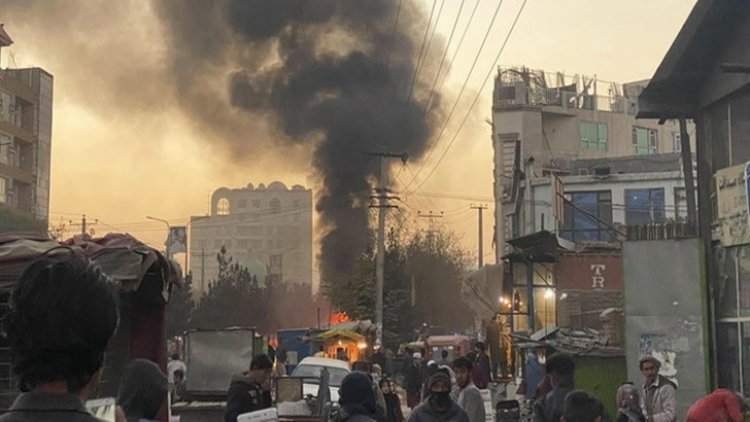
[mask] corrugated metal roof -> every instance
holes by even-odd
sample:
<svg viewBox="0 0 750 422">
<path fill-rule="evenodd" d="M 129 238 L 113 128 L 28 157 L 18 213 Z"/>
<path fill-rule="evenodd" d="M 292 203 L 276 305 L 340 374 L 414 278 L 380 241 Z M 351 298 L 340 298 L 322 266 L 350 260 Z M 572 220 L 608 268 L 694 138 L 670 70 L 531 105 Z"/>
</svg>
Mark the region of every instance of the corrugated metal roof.
<svg viewBox="0 0 750 422">
<path fill-rule="evenodd" d="M 716 67 L 716 63 L 723 51 L 722 47 L 733 34 L 735 26 L 750 15 L 750 3 L 746 0 L 699 0 L 694 7 L 648 85 L 639 97 L 639 118 L 653 118 L 666 119 L 682 117 L 692 118 L 698 109 L 700 92 L 697 88 Z"/>
</svg>

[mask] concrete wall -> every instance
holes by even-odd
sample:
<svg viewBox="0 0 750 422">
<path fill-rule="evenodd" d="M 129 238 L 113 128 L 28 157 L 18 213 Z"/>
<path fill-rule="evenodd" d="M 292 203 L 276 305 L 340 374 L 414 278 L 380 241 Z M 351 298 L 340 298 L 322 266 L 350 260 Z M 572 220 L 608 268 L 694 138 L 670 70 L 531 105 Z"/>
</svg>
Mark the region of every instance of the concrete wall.
<svg viewBox="0 0 750 422">
<path fill-rule="evenodd" d="M 544 112 L 544 133 L 552 151 L 576 156 L 580 158 L 597 158 L 633 155 L 632 136 L 633 126 L 656 129 L 658 142 L 657 153 L 673 152 L 672 133 L 679 133 L 679 127 L 676 121 L 668 121 L 661 125 L 655 120 L 636 120 L 634 116 L 630 114 L 590 110 L 578 110 L 574 116 L 557 115 Z M 608 132 L 608 151 L 594 151 L 582 150 L 580 144 L 580 122 L 587 122 L 606 123 Z M 692 134 L 694 130 L 692 126 L 687 131 Z M 690 143 L 694 146 L 694 138 Z"/>
<path fill-rule="evenodd" d="M 678 420 L 683 420 L 687 408 L 707 391 L 707 356 L 704 331 L 704 291 L 702 287 L 703 271 L 703 253 L 698 239 L 675 241 L 657 241 L 627 242 L 623 245 L 625 298 L 626 350 L 629 380 L 642 385 L 643 377 L 639 369 L 639 359 L 649 354 L 662 360 L 662 374 L 678 383 L 677 396 L 679 415 Z"/>
<path fill-rule="evenodd" d="M 517 106 L 508 108 L 497 107 L 494 111 L 494 128 L 496 136 L 506 133 L 518 133 L 522 142 L 522 157 L 525 159 L 532 155 L 540 166 L 552 159 L 558 158 L 567 159 L 616 157 L 633 155 L 632 132 L 634 126 L 655 129 L 658 142 L 657 153 L 675 152 L 672 139 L 674 133 L 680 133 L 677 121 L 668 121 L 661 125 L 656 120 L 646 119 L 636 119 L 632 114 L 593 110 L 575 110 L 565 113 L 549 112 L 547 108 Z M 580 143 L 580 122 L 606 123 L 608 135 L 608 151 L 590 151 L 582 149 Z M 695 152 L 695 131 L 693 123 L 688 122 L 688 132 L 691 136 L 691 149 Z M 496 155 L 496 164 L 501 167 L 502 159 Z"/>
</svg>

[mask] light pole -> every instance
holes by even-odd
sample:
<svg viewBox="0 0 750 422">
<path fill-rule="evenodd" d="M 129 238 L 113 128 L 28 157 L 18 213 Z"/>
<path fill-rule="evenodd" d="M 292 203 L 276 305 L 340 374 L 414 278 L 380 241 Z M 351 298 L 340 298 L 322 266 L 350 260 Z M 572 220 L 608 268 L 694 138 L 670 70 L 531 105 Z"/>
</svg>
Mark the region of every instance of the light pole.
<svg viewBox="0 0 750 422">
<path fill-rule="evenodd" d="M 171 231 L 171 227 L 170 223 L 166 220 L 150 216 L 146 216 L 146 218 L 152 220 L 164 223 L 167 227 L 168 231 L 168 235 L 166 243 L 166 255 L 169 260 L 170 257 L 170 249 L 169 251 L 170 243 Z"/>
<path fill-rule="evenodd" d="M 188 236 L 191 238 L 193 233 L 188 233 L 188 229 L 190 229 L 192 222 L 209 218 L 209 216 L 200 216 L 196 217 L 191 217 L 185 225 L 186 229 L 185 262 L 185 275 L 188 271 L 188 263 L 189 265 L 188 257 L 190 252 Z"/>
</svg>

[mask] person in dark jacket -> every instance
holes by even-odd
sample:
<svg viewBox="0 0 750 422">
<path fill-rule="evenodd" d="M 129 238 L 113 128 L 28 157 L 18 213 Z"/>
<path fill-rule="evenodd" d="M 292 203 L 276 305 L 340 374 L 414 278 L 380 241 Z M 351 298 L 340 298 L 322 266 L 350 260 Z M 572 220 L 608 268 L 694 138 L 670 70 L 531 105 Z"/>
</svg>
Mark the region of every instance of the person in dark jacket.
<svg viewBox="0 0 750 422">
<path fill-rule="evenodd" d="M 5 323 L 6 333 L 13 361 L 13 371 L 22 393 L 4 415 L 0 416 L 2 422 L 48 421 L 93 422 L 98 420 L 85 409 L 84 403 L 95 388 L 101 376 L 105 349 L 118 324 L 119 314 L 114 283 L 93 264 L 70 253 L 59 251 L 54 255 L 48 255 L 32 263 L 24 272 L 11 296 Z"/>
<path fill-rule="evenodd" d="M 231 382 L 228 393 L 228 397 L 225 414 L 225 422 L 236 422 L 239 415 L 268 408 L 272 406 L 270 392 L 273 364 L 267 355 L 258 355 L 253 358 L 250 366 L 250 370 L 234 377 Z"/>
<path fill-rule="evenodd" d="M 383 378 L 380 382 L 380 386 L 384 396 L 386 404 L 386 415 L 385 422 L 404 422 L 404 418 L 401 406 L 401 402 L 396 390 L 394 383 L 388 378 Z"/>
<path fill-rule="evenodd" d="M 469 418 L 465 411 L 459 407 L 457 403 L 451 399 L 451 383 L 450 376 L 443 371 L 438 371 L 429 380 L 430 397 L 426 400 L 413 411 L 409 418 L 409 422 L 470 422 Z"/>
<path fill-rule="evenodd" d="M 376 420 L 382 421 L 385 419 L 386 405 L 383 393 L 380 389 L 379 383 L 373 378 L 373 365 L 366 361 L 357 361 L 352 364 L 352 371 L 360 372 L 366 374 L 371 381 L 374 394 L 375 394 L 377 407 L 376 416 Z"/>
<path fill-rule="evenodd" d="M 583 391 L 574 390 L 566 395 L 564 402 L 563 415 L 559 422 L 602 422 L 605 413 L 603 404 L 596 398 Z"/>
<path fill-rule="evenodd" d="M 492 372 L 492 366 L 490 357 L 486 350 L 486 346 L 484 342 L 476 342 L 475 345 L 476 355 L 476 363 L 481 369 L 488 384 L 496 378 Z M 485 387 L 478 387 L 481 388 L 486 388 L 486 384 Z"/>
<path fill-rule="evenodd" d="M 373 392 L 372 381 L 365 373 L 355 371 L 345 376 L 339 390 L 339 403 L 341 407 L 340 414 L 340 421 L 355 422 L 376 422 L 377 405 L 374 390 Z"/>
<path fill-rule="evenodd" d="M 406 370 L 405 378 L 407 398 L 407 404 L 412 410 L 420 403 L 422 388 L 424 380 L 424 370 L 422 366 L 422 355 L 419 351 L 412 354 L 412 361 L 409 365 Z"/>
<path fill-rule="evenodd" d="M 563 354 L 555 354 L 548 359 L 545 365 L 545 369 L 553 387 L 552 391 L 536 401 L 533 410 L 533 422 L 559 422 L 563 414 L 564 405 L 567 394 L 574 390 L 574 379 L 575 363 L 570 355 Z"/>
<path fill-rule="evenodd" d="M 168 385 L 167 378 L 156 364 L 144 359 L 135 359 L 129 363 L 123 375 L 118 393 L 117 402 L 124 412 L 128 422 L 153 421 L 166 401 L 168 392 Z"/>
</svg>

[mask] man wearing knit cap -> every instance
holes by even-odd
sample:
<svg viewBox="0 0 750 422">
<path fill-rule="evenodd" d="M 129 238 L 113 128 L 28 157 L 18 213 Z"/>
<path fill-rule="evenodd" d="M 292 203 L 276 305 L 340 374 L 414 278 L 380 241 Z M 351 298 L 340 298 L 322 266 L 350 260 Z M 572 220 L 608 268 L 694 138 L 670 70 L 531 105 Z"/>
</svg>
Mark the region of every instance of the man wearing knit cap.
<svg viewBox="0 0 750 422">
<path fill-rule="evenodd" d="M 375 416 L 377 409 L 375 394 L 372 387 L 372 381 L 366 374 L 359 372 L 352 372 L 343 379 L 339 392 L 340 395 L 339 402 L 341 409 L 340 421 L 357 422 L 376 422 Z"/>
<path fill-rule="evenodd" d="M 409 422 L 429 422 L 440 421 L 463 422 L 470 422 L 469 418 L 465 411 L 459 407 L 457 403 L 452 400 L 450 395 L 451 391 L 451 383 L 450 376 L 444 371 L 440 370 L 433 375 L 428 382 L 430 393 L 430 397 L 423 403 L 414 410 L 409 419 Z"/>
</svg>

